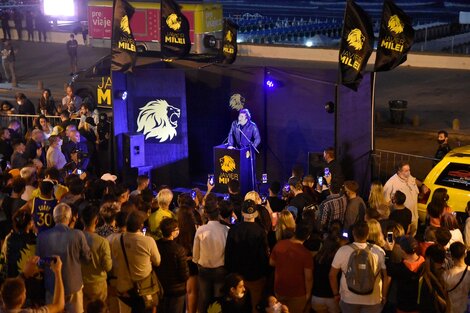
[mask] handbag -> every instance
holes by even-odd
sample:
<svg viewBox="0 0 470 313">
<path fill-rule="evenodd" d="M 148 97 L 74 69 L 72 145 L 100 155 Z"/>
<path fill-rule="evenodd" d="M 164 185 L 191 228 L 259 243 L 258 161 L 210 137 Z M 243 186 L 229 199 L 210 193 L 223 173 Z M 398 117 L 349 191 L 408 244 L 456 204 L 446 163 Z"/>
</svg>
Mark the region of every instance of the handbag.
<svg viewBox="0 0 470 313">
<path fill-rule="evenodd" d="M 123 240 L 123 234 L 120 235 L 120 241 L 126 263 L 130 278 L 133 283 L 134 287 L 128 292 L 131 295 L 135 294 L 142 299 L 145 305 L 145 308 L 152 308 L 156 306 L 163 297 L 163 289 L 161 284 L 156 274 L 153 270 L 148 276 L 143 279 L 136 281 L 132 280 L 129 264 Z"/>
</svg>

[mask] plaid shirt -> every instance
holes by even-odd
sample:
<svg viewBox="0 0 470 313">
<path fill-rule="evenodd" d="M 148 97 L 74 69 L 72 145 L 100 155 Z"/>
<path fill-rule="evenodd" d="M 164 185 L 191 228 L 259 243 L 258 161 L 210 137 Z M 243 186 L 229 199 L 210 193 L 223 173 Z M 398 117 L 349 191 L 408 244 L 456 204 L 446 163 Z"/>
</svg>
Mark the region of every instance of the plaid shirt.
<svg viewBox="0 0 470 313">
<path fill-rule="evenodd" d="M 331 224 L 334 220 L 338 220 L 342 223 L 344 222 L 344 218 L 347 206 L 347 199 L 345 195 L 331 194 L 320 204 L 319 208 L 320 214 L 319 218 L 320 224 L 320 229 L 329 229 Z"/>
</svg>

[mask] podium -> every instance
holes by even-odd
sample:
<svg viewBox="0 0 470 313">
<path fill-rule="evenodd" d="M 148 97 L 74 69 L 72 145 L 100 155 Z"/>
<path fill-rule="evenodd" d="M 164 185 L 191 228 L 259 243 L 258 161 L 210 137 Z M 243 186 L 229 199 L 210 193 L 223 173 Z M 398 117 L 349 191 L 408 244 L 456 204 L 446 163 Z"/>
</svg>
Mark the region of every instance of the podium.
<svg viewBox="0 0 470 313">
<path fill-rule="evenodd" d="M 228 189 L 227 185 L 230 180 L 237 179 L 240 183 L 240 188 L 242 195 L 252 190 L 255 190 L 253 180 L 253 174 L 255 166 L 254 160 L 252 165 L 252 156 L 254 159 L 254 156 L 251 152 L 249 147 L 238 149 L 227 149 L 227 145 L 214 146 L 214 179 L 215 185 L 214 190 L 218 193 L 228 193 Z"/>
</svg>

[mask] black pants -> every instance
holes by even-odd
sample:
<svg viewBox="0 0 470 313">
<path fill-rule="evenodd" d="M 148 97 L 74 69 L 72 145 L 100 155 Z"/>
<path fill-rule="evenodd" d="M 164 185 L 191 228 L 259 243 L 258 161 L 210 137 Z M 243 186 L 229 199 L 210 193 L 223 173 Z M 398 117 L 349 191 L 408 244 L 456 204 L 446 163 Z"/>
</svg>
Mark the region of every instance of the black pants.
<svg viewBox="0 0 470 313">
<path fill-rule="evenodd" d="M 133 293 L 128 296 L 130 297 L 119 296 L 119 299 L 131 308 L 131 313 L 152 313 L 153 309 L 152 308 L 146 309 L 145 306 L 144 300 L 139 296 L 135 293 Z"/>
</svg>

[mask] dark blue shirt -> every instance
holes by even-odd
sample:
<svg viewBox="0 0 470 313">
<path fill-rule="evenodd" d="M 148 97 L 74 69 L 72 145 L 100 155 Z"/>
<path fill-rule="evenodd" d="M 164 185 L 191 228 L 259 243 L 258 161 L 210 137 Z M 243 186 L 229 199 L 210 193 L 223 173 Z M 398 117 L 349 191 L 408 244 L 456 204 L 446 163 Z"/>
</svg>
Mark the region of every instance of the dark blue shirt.
<svg viewBox="0 0 470 313">
<path fill-rule="evenodd" d="M 260 144 L 261 140 L 260 135 L 258 128 L 255 123 L 249 121 L 243 126 L 237 124 L 237 121 L 234 121 L 231 126 L 228 138 L 228 145 L 238 148 L 248 147 L 250 145 L 250 141 L 256 148 Z M 242 131 L 246 135 L 247 139 L 243 136 Z M 249 140 L 248 142 L 247 137 Z"/>
</svg>

